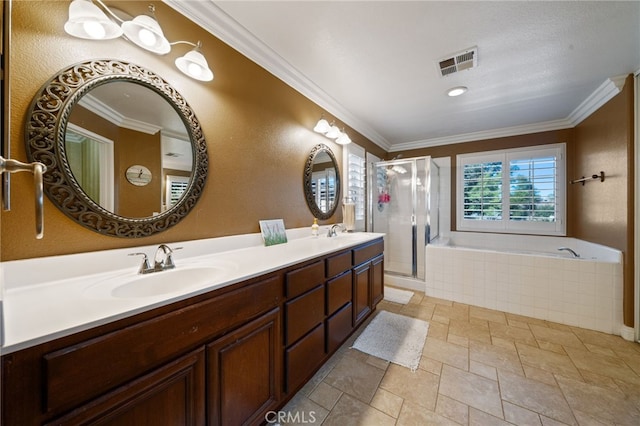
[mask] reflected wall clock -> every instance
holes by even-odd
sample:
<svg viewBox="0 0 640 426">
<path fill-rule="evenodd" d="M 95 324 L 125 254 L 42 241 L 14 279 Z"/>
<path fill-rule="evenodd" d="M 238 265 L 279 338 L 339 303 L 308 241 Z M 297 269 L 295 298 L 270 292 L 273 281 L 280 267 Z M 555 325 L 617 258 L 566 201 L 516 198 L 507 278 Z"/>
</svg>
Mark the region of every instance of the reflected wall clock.
<svg viewBox="0 0 640 426">
<path fill-rule="evenodd" d="M 152 179 L 152 175 L 150 171 L 147 167 L 140 165 L 132 165 L 127 169 L 126 174 L 126 179 L 132 184 L 138 186 L 144 186 L 148 184 Z"/>
</svg>

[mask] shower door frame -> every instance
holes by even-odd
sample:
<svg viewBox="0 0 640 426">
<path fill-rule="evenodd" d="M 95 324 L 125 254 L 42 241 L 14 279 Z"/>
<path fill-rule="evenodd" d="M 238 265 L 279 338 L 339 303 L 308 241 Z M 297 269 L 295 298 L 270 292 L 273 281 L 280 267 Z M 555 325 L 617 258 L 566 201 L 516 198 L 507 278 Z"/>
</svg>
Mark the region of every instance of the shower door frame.
<svg viewBox="0 0 640 426">
<path fill-rule="evenodd" d="M 431 165 L 432 157 L 427 156 L 402 159 L 396 159 L 371 163 L 372 172 L 368 177 L 369 196 L 367 225 L 367 229 L 371 232 L 376 232 L 373 218 L 374 214 L 373 210 L 376 202 L 377 197 L 373 194 L 377 191 L 376 180 L 378 167 L 382 167 L 406 164 L 411 164 L 411 192 L 412 204 L 411 208 L 412 262 L 411 274 L 393 271 L 384 271 L 396 275 L 407 276 L 418 280 L 418 226 L 417 221 L 418 199 L 417 183 L 418 171 L 418 161 L 423 160 L 425 161 L 424 171 L 426 176 L 424 202 L 425 214 L 424 237 L 425 247 L 430 241 L 430 232 L 431 214 L 429 202 L 431 194 Z"/>
</svg>

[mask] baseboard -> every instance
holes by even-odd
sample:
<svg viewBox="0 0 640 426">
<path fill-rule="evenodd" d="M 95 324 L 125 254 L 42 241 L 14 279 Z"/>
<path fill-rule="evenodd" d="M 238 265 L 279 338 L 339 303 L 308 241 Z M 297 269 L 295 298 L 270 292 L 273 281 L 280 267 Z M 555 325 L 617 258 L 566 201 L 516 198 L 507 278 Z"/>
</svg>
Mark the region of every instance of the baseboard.
<svg viewBox="0 0 640 426">
<path fill-rule="evenodd" d="M 626 340 L 631 341 L 635 341 L 635 330 L 634 328 L 623 325 L 622 324 L 620 331 L 620 335 Z"/>
</svg>

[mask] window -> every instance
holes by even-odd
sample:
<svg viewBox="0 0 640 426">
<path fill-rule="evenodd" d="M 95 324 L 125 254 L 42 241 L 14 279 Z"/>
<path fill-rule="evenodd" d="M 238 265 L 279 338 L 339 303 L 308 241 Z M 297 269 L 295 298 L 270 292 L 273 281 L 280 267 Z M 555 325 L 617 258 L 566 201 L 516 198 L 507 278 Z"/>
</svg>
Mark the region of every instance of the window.
<svg viewBox="0 0 640 426">
<path fill-rule="evenodd" d="M 348 199 L 355 204 L 355 230 L 364 230 L 365 226 L 366 188 L 365 149 L 353 143 L 345 146 L 343 153 L 344 159 L 343 164 L 346 171 L 345 187 L 343 197 Z"/>
<path fill-rule="evenodd" d="M 457 155 L 457 230 L 565 235 L 565 143 L 544 146 Z"/>
<path fill-rule="evenodd" d="M 348 156 L 348 163 L 349 167 L 348 172 L 348 191 L 349 197 L 356 205 L 356 220 L 364 220 L 365 216 L 365 161 L 362 157 L 349 153 Z"/>
</svg>

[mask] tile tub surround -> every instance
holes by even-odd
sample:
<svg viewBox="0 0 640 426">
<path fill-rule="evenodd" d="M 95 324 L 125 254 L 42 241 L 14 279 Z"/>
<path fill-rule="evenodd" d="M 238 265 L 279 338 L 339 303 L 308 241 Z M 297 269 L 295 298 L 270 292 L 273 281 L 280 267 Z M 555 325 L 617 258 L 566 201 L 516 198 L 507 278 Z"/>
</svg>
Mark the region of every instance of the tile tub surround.
<svg viewBox="0 0 640 426">
<path fill-rule="evenodd" d="M 130 253 L 145 252 L 152 261 L 157 245 L 6 262 L 2 262 L 5 283 L 2 324 L 4 336 L 1 353 L 5 354 L 106 323 L 255 277 L 329 253 L 379 238 L 384 234 L 368 233 L 350 233 L 331 238 L 325 236 L 311 237 L 309 228 L 287 230 L 288 243 L 265 247 L 259 234 L 251 234 L 183 242 L 167 243 L 171 248 L 183 247 L 173 255 L 177 270 L 195 265 L 223 264 L 232 266 L 218 281 L 184 288 L 172 293 L 140 298 L 94 298 L 86 296 L 89 287 L 104 280 L 119 277 L 135 277 L 141 262 L 140 256 L 130 257 Z"/>
<path fill-rule="evenodd" d="M 301 424 L 293 420 L 313 417 L 309 424 L 328 426 L 349 424 L 368 425 L 601 425 L 638 425 L 640 421 L 640 344 L 626 341 L 617 336 L 532 318 L 430 297 L 416 293 L 408 305 L 401 305 L 386 301 L 379 303 L 378 309 L 427 320 L 430 326 L 418 370 L 414 372 L 350 348 L 363 327 L 351 337 L 315 376 L 292 399 L 283 409 L 284 424 Z"/>
<path fill-rule="evenodd" d="M 542 237 L 465 233 L 456 232 L 448 242 L 441 242 L 427 246 L 426 262 L 427 266 L 426 295 L 474 305 L 619 335 L 622 327 L 622 256 L 619 251 L 572 238 Z M 581 259 L 574 259 L 556 250 L 561 246 L 571 247 L 581 255 Z"/>
</svg>

